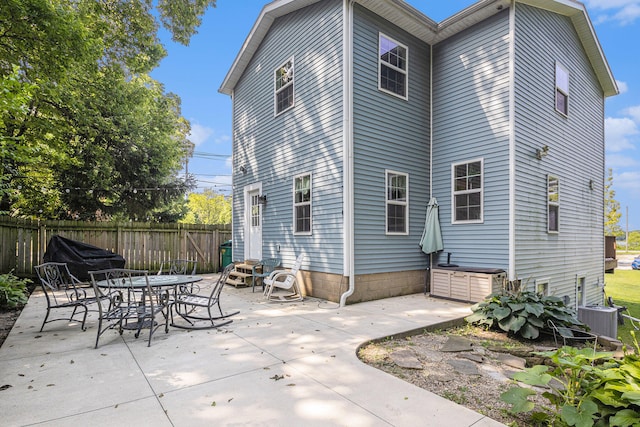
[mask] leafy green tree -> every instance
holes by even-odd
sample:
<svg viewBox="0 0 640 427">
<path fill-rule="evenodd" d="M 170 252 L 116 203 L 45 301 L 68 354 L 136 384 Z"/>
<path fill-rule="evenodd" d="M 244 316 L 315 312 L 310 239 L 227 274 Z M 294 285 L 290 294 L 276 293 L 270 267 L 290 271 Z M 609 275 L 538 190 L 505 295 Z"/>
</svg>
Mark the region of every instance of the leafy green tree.
<svg viewBox="0 0 640 427">
<path fill-rule="evenodd" d="M 201 193 L 190 193 L 188 199 L 188 213 L 181 222 L 185 223 L 202 224 L 227 224 L 231 223 L 231 199 L 210 189 L 206 189 Z"/>
<path fill-rule="evenodd" d="M 186 45 L 200 23 L 200 18 L 209 6 L 215 6 L 215 0 L 168 0 L 159 2 L 154 10 L 153 0 L 79 0 L 72 2 L 57 0 L 7 0 L 0 9 L 0 85 L 13 89 L 0 91 L 0 122 L 2 171 L 0 177 L 0 210 L 14 215 L 47 218 L 77 218 L 98 219 L 121 218 L 166 220 L 180 217 L 185 211 L 184 195 L 192 185 L 192 180 L 177 178 L 183 162 L 193 146 L 187 139 L 190 124 L 181 116 L 179 97 L 164 93 L 163 86 L 147 75 L 167 53 L 157 37 L 158 26 L 163 25 L 173 32 L 174 40 Z"/>
<path fill-rule="evenodd" d="M 632 231 L 630 232 L 629 233 L 629 237 L 628 246 L 629 250 L 640 250 L 640 231 Z"/>
<path fill-rule="evenodd" d="M 608 169 L 608 174 L 606 178 L 605 189 L 605 235 L 622 236 L 624 233 L 619 224 L 619 221 L 621 217 L 620 207 L 620 203 L 615 200 L 615 191 L 613 188 L 613 178 L 612 169 Z"/>
</svg>

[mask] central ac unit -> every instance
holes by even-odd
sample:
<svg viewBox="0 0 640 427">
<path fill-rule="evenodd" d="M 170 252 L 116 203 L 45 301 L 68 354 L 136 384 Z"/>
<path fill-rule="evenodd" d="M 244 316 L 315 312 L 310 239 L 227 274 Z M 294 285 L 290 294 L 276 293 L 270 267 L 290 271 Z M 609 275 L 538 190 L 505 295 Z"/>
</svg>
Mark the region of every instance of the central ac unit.
<svg viewBox="0 0 640 427">
<path fill-rule="evenodd" d="M 617 309 L 612 307 L 596 306 L 587 306 L 585 307 L 578 307 L 578 319 L 582 322 L 586 324 L 591 328 L 591 332 L 600 335 L 606 336 L 612 338 L 617 339 L 617 330 L 618 326 L 617 317 Z"/>
</svg>

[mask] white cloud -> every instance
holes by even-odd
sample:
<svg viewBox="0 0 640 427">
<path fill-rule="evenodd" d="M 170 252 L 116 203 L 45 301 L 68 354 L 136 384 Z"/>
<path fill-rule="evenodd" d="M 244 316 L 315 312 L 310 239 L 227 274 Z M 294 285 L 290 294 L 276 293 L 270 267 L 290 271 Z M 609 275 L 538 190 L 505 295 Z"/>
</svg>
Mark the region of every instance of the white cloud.
<svg viewBox="0 0 640 427">
<path fill-rule="evenodd" d="M 626 117 L 622 118 L 605 118 L 605 145 L 608 152 L 619 152 L 628 149 L 635 149 L 634 145 L 631 139 L 640 133 L 636 124 L 632 119 Z"/>
<path fill-rule="evenodd" d="M 625 110 L 624 109 L 624 113 L 630 116 L 636 123 L 640 123 L 640 105 L 636 106 L 630 107 Z"/>
<path fill-rule="evenodd" d="M 588 10 L 599 12 L 604 12 L 602 13 L 598 13 L 595 22 L 600 23 L 610 21 L 616 22 L 623 26 L 633 24 L 640 16 L 640 0 L 586 0 L 586 5 Z"/>
<path fill-rule="evenodd" d="M 615 187 L 619 189 L 636 190 L 640 190 L 640 172 L 634 171 L 630 172 L 625 172 L 618 174 L 614 175 L 613 180 Z"/>
<path fill-rule="evenodd" d="M 232 141 L 231 140 L 230 136 L 225 134 L 226 135 L 221 135 L 217 136 L 213 139 L 216 144 L 220 144 L 224 143 Z"/>
<path fill-rule="evenodd" d="M 618 87 L 620 94 L 623 94 L 627 92 L 628 90 L 628 84 L 625 82 L 616 80 L 616 83 Z"/>
<path fill-rule="evenodd" d="M 606 164 L 607 168 L 611 168 L 615 169 L 622 168 L 636 167 L 639 164 L 637 160 L 627 155 L 619 154 L 606 154 Z"/>
<path fill-rule="evenodd" d="M 191 122 L 191 130 L 188 136 L 189 140 L 197 147 L 206 141 L 213 133 L 213 129 L 199 124 Z"/>
</svg>

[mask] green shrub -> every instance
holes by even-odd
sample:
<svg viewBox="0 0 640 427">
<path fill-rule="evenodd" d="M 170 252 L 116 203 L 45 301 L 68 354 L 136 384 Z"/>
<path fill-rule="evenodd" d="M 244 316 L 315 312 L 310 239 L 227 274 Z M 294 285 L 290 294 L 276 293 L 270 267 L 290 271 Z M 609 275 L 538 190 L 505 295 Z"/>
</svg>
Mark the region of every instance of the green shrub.
<svg viewBox="0 0 640 427">
<path fill-rule="evenodd" d="M 27 286 L 31 281 L 25 278 L 21 279 L 17 277 L 11 272 L 3 274 L 0 274 L 0 308 L 18 308 L 23 306 L 27 303 L 28 297 L 28 290 Z"/>
<path fill-rule="evenodd" d="M 553 352 L 542 352 L 538 354 L 548 357 L 553 363 L 553 367 L 542 365 L 534 366 L 514 375 L 514 379 L 528 385 L 545 387 L 549 390 L 541 394 L 554 406 L 542 412 L 531 412 L 531 418 L 547 425 L 588 427 L 597 426 L 640 426 L 640 356 L 636 353 L 626 354 L 622 360 L 615 360 L 610 353 L 597 353 L 590 348 L 578 349 L 571 347 L 563 347 Z M 530 388 L 515 386 L 500 396 L 502 400 L 512 405 L 511 412 L 516 413 L 532 411 L 536 405 L 527 398 L 538 393 Z M 638 345 L 634 337 L 634 343 L 638 352 Z"/>
<path fill-rule="evenodd" d="M 468 323 L 500 329 L 505 332 L 520 336 L 523 338 L 533 340 L 538 338 L 542 330 L 549 330 L 548 323 L 549 319 L 559 326 L 585 326 L 575 318 L 575 312 L 566 306 L 560 298 L 552 296 L 545 296 L 527 291 L 510 294 L 495 294 L 491 295 L 481 302 L 471 307 L 473 314 L 465 318 Z"/>
</svg>

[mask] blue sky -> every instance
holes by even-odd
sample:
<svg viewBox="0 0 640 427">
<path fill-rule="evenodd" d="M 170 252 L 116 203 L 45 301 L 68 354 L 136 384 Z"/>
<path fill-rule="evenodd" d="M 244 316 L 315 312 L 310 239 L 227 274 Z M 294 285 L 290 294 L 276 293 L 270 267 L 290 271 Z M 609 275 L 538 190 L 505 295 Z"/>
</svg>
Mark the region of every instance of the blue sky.
<svg viewBox="0 0 640 427">
<path fill-rule="evenodd" d="M 230 162 L 231 148 L 231 101 L 229 96 L 218 93 L 220 85 L 267 0 L 218 0 L 216 8 L 208 10 L 198 31 L 187 47 L 172 43 L 167 33 L 161 33 L 161 38 L 169 54 L 151 75 L 165 85 L 165 90 L 179 95 L 182 100 L 182 115 L 191 122 L 192 129 L 191 140 L 196 144 L 195 155 L 188 163 L 189 172 L 195 174 L 198 181 L 198 191 L 208 187 L 225 194 L 230 194 L 231 172 Z M 622 216 L 620 224 L 624 230 L 627 225 L 627 206 L 629 211 L 628 224 L 630 230 L 640 230 L 640 130 L 640 0 L 585 0 L 585 4 L 620 91 L 619 95 L 607 99 L 605 117 L 607 167 L 613 169 L 615 197 L 621 205 Z M 410 0 L 407 2 L 435 21 L 441 21 L 475 2 L 468 0 Z"/>
</svg>

